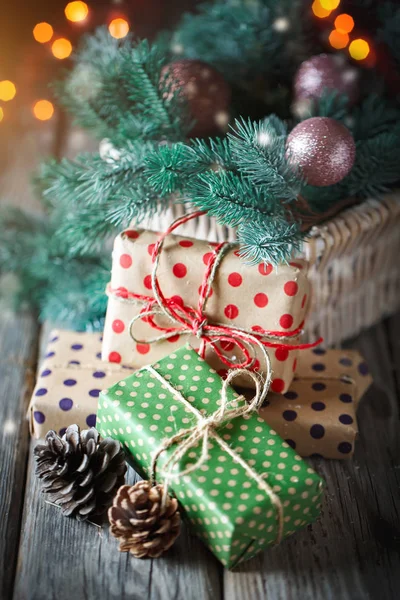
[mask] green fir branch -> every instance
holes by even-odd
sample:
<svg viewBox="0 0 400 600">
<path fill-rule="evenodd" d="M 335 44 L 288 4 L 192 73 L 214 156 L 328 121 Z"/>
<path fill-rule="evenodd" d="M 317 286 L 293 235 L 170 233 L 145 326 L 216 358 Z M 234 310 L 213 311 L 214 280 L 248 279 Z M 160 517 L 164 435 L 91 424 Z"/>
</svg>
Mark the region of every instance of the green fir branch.
<svg viewBox="0 0 400 600">
<path fill-rule="evenodd" d="M 281 215 L 276 215 L 264 220 L 262 224 L 256 223 L 246 223 L 239 226 L 238 233 L 238 239 L 241 245 L 240 250 L 240 254 L 246 263 L 252 265 L 262 263 L 268 263 L 276 265 L 288 262 L 295 252 L 299 251 L 303 236 L 300 230 L 299 224 L 295 222 L 290 223 Z"/>
</svg>

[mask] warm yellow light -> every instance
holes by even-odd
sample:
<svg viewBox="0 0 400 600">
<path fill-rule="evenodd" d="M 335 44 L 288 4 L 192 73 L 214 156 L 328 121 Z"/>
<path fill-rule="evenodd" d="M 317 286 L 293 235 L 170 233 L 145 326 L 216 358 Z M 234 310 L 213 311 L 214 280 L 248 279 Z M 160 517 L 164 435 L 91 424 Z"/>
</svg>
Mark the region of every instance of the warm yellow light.
<svg viewBox="0 0 400 600">
<path fill-rule="evenodd" d="M 64 38 L 59 38 L 53 42 L 52 47 L 52 52 L 55 57 L 60 60 L 65 59 L 69 57 L 72 51 L 72 44 L 68 39 Z"/>
<path fill-rule="evenodd" d="M 346 47 L 348 45 L 349 41 L 349 36 L 347 33 L 336 30 L 334 30 L 330 33 L 329 37 L 329 41 L 332 47 L 336 49 L 342 49 Z"/>
<path fill-rule="evenodd" d="M 331 11 L 336 9 L 339 5 L 340 4 L 340 0 L 319 0 L 321 5 L 324 9 L 329 10 Z"/>
<path fill-rule="evenodd" d="M 129 30 L 129 23 L 125 19 L 121 18 L 116 18 L 111 21 L 108 27 L 111 36 L 117 39 L 124 38 L 128 34 Z"/>
<path fill-rule="evenodd" d="M 331 12 L 330 10 L 327 10 L 321 6 L 320 1 L 321 0 L 315 0 L 313 4 L 312 5 L 312 10 L 315 16 L 319 18 L 325 18 L 329 16 Z"/>
<path fill-rule="evenodd" d="M 73 22 L 80 22 L 86 19 L 89 11 L 88 6 L 85 2 L 79 1 L 72 1 L 74 2 L 69 2 L 66 6 L 64 11 L 67 19 Z"/>
<path fill-rule="evenodd" d="M 354 19 L 349 15 L 344 13 L 337 16 L 334 22 L 335 28 L 341 32 L 342 33 L 349 33 L 353 30 L 354 26 Z"/>
<path fill-rule="evenodd" d="M 35 40 L 40 43 L 46 43 L 52 39 L 53 33 L 53 29 L 51 25 L 45 22 L 41 22 L 36 25 L 33 30 L 33 35 Z"/>
<path fill-rule="evenodd" d="M 33 108 L 33 112 L 35 117 L 39 120 L 44 121 L 51 119 L 54 113 L 54 106 L 50 101 L 46 100 L 40 100 L 35 103 Z"/>
<path fill-rule="evenodd" d="M 358 60 L 362 60 L 366 58 L 370 52 L 370 48 L 368 42 L 360 38 L 354 40 L 350 43 L 349 50 L 350 55 L 353 59 Z"/>
<path fill-rule="evenodd" d="M 4 112 L 2 107 L 0 107 L 0 123 L 3 120 L 4 116 Z"/>
<path fill-rule="evenodd" d="M 15 97 L 16 93 L 16 89 L 15 84 L 8 80 L 2 80 L 4 81 L 0 81 L 0 100 L 5 101 L 9 101 L 13 99 Z"/>
</svg>

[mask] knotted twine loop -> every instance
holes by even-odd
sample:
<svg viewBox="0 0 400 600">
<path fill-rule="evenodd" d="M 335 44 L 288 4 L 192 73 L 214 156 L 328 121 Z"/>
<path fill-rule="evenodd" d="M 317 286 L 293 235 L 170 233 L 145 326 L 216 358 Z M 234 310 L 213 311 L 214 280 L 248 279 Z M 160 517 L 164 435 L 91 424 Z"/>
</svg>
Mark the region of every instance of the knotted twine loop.
<svg viewBox="0 0 400 600">
<path fill-rule="evenodd" d="M 207 345 L 211 346 L 221 361 L 229 368 L 251 368 L 255 363 L 254 340 L 258 339 L 264 347 L 279 348 L 290 350 L 312 348 L 321 342 L 322 338 L 311 344 L 287 344 L 291 339 L 301 334 L 303 330 L 301 326 L 289 332 L 269 331 L 260 328 L 256 331 L 220 323 L 210 323 L 207 318 L 206 309 L 207 302 L 211 294 L 213 281 L 223 258 L 237 244 L 224 242 L 217 245 L 207 265 L 200 290 L 197 308 L 180 304 L 172 298 L 165 298 L 159 284 L 157 274 L 160 258 L 166 237 L 178 227 L 190 220 L 205 213 L 200 211 L 176 219 L 166 231 L 159 238 L 154 246 L 152 257 L 153 265 L 151 276 L 152 297 L 132 293 L 120 288 L 116 289 L 108 288 L 108 294 L 123 301 L 132 302 L 140 301 L 145 303 L 144 308 L 131 321 L 129 325 L 129 332 L 133 341 L 138 344 L 153 344 L 176 336 L 195 335 L 201 342 L 199 354 L 204 359 Z M 154 329 L 159 331 L 160 335 L 143 340 L 137 338 L 133 332 L 133 327 L 138 320 L 144 320 Z M 224 342 L 234 345 L 242 356 L 242 360 L 238 361 L 225 355 L 218 346 L 217 342 Z M 164 326 L 157 323 L 154 318 L 163 314 L 173 326 Z"/>
<path fill-rule="evenodd" d="M 222 385 L 220 403 L 219 408 L 213 413 L 205 417 L 167 380 L 151 365 L 145 368 L 161 382 L 171 393 L 178 400 L 183 404 L 195 415 L 197 422 L 190 428 L 182 429 L 169 438 L 165 439 L 154 453 L 151 465 L 151 479 L 153 486 L 156 482 L 157 463 L 161 455 L 172 446 L 176 444 L 176 448 L 163 466 L 162 474 L 163 480 L 163 491 L 162 504 L 166 502 L 170 482 L 198 470 L 208 459 L 208 451 L 209 439 L 213 438 L 220 446 L 236 463 L 240 464 L 249 476 L 257 483 L 260 490 L 264 491 L 270 500 L 276 511 L 278 523 L 276 543 L 280 542 L 282 538 L 284 522 L 284 512 L 281 500 L 268 483 L 230 446 L 219 436 L 216 430 L 236 418 L 251 414 L 258 411 L 267 395 L 272 376 L 271 362 L 267 352 L 260 342 L 256 340 L 257 344 L 262 352 L 267 365 L 265 381 L 260 374 L 243 369 L 235 369 L 229 372 Z M 232 401 L 228 401 L 228 389 L 234 378 L 241 375 L 247 375 L 253 379 L 256 391 L 252 400 L 248 403 L 242 395 Z M 201 443 L 201 453 L 196 462 L 188 465 L 180 471 L 175 471 L 178 464 L 188 451 Z"/>
</svg>

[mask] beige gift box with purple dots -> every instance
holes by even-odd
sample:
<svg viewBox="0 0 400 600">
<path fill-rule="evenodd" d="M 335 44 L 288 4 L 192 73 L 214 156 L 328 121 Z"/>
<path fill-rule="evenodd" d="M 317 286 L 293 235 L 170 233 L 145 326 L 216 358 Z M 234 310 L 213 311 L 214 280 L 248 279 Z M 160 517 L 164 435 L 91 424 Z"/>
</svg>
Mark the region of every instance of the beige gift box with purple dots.
<svg viewBox="0 0 400 600">
<path fill-rule="evenodd" d="M 98 397 L 101 390 L 114 384 L 128 375 L 133 370 L 116 364 L 106 364 L 101 359 L 101 333 L 80 333 L 64 330 L 54 330 L 50 335 L 46 354 L 40 369 L 28 411 L 31 435 L 36 438 L 44 437 L 47 432 L 52 429 L 61 435 L 69 425 L 75 423 L 84 428 L 95 426 Z"/>
</svg>

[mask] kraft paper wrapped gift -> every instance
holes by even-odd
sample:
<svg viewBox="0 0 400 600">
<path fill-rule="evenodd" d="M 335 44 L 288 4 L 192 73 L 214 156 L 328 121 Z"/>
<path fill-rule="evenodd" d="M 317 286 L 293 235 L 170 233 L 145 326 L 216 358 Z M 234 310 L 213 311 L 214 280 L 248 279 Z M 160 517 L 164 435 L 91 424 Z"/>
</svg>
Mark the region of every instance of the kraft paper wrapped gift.
<svg viewBox="0 0 400 600">
<path fill-rule="evenodd" d="M 178 475 L 170 480 L 169 491 L 176 495 L 192 527 L 224 565 L 230 568 L 252 557 L 261 550 L 277 541 L 280 522 L 284 538 L 317 518 L 324 485 L 320 477 L 255 413 L 238 416 L 214 428 L 208 437 L 208 454 L 205 461 L 189 474 L 179 476 L 179 472 L 198 461 L 201 455 L 202 441 L 186 449 L 177 466 Z M 212 415 L 221 405 L 222 378 L 189 347 L 183 347 L 156 363 L 143 368 L 100 394 L 97 426 L 103 436 L 110 436 L 121 441 L 129 455 L 134 468 L 149 478 L 152 458 L 167 438 L 183 429 L 195 427 L 200 418 Z M 164 481 L 165 473 L 163 468 L 177 446 L 172 446 L 160 455 L 156 470 L 157 481 Z M 246 401 L 228 386 L 226 395 L 233 406 L 247 406 Z"/>
<path fill-rule="evenodd" d="M 283 396 L 272 393 L 268 395 L 266 406 L 261 409 L 259 415 L 293 448 L 303 457 L 316 455 L 332 459 L 342 459 L 349 458 L 353 455 L 358 432 L 356 412 L 359 401 L 372 382 L 367 366 L 362 357 L 357 351 L 347 350 L 326 350 L 315 349 L 303 351 L 297 367 L 297 372 L 289 390 Z"/>
<path fill-rule="evenodd" d="M 299 329 L 305 318 L 311 289 L 307 278 L 307 262 L 300 260 L 273 269 L 271 265 L 246 265 L 239 257 L 233 244 L 219 265 L 212 286 L 212 292 L 205 309 L 208 323 L 235 326 L 254 332 L 259 328 L 284 334 Z M 188 342 L 197 349 L 200 343 L 195 336 L 178 336 L 152 343 L 135 343 L 130 334 L 130 323 L 145 306 L 147 302 L 127 299 L 123 296 L 132 293 L 152 298 L 151 273 L 153 268 L 152 252 L 159 235 L 149 232 L 128 230 L 119 235 L 114 242 L 113 262 L 102 354 L 104 361 L 128 364 L 137 368 L 156 361 Z M 170 235 L 165 240 L 157 272 L 161 289 L 165 297 L 194 308 L 198 307 L 199 291 L 210 256 L 215 248 L 207 242 Z M 295 369 L 298 351 L 279 348 L 270 352 L 274 377 L 271 388 L 278 393 L 284 393 L 291 383 Z M 138 340 L 145 341 L 160 335 L 147 321 L 139 320 L 134 323 L 134 337 Z M 206 361 L 221 374 L 227 369 L 208 343 L 205 356 Z M 221 342 L 221 348 L 225 356 L 241 359 L 232 343 Z M 257 367 L 263 370 L 264 366 L 260 350 L 256 349 Z M 294 346 L 299 341 L 296 336 L 285 342 Z M 250 381 L 246 378 L 241 383 L 246 386 Z M 164 320 L 162 324 L 171 326 L 171 322 Z"/>
<path fill-rule="evenodd" d="M 75 423 L 84 428 L 95 426 L 98 397 L 101 390 L 115 383 L 124 377 L 131 371 L 117 364 L 105 364 L 101 359 L 101 334 L 95 333 L 81 333 L 65 330 L 54 330 L 50 335 L 46 354 L 38 374 L 37 383 L 34 390 L 28 411 L 31 434 L 36 438 L 44 437 L 48 430 L 53 429 L 61 435 L 70 424 Z"/>
</svg>

